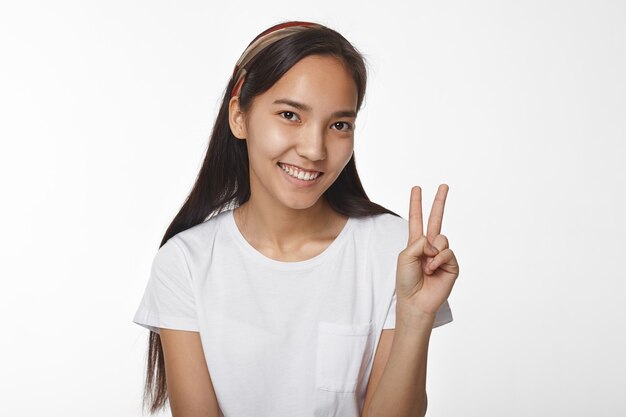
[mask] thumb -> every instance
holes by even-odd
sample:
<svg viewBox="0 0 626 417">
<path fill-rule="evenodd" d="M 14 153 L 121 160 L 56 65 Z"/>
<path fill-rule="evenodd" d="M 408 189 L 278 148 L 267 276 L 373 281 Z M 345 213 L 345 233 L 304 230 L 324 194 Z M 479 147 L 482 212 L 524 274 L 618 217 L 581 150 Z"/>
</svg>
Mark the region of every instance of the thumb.
<svg viewBox="0 0 626 417">
<path fill-rule="evenodd" d="M 435 247 L 427 241 L 425 245 L 424 252 L 426 255 L 431 256 L 436 256 L 440 251 Z"/>
</svg>

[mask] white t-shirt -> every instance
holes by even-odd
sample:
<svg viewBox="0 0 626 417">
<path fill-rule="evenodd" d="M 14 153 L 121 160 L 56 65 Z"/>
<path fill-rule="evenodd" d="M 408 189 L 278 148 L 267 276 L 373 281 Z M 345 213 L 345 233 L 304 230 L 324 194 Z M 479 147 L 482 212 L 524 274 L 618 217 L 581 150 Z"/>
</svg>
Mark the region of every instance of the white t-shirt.
<svg viewBox="0 0 626 417">
<path fill-rule="evenodd" d="M 395 275 L 398 253 L 405 248 L 408 238 L 408 221 L 401 217 L 385 214 L 361 218 L 350 218 L 336 239 L 320 254 L 304 261 L 288 262 L 273 260 L 255 249 L 240 232 L 230 209 L 172 237 L 156 252 L 146 289 L 132 322 L 158 333 L 159 327 L 199 332 L 207 364 L 220 408 L 226 417 L 294 417 L 329 416 L 356 417 L 360 415 L 375 353 L 382 329 L 395 328 Z M 453 321 L 447 300 L 438 311 L 433 328 Z"/>
</svg>

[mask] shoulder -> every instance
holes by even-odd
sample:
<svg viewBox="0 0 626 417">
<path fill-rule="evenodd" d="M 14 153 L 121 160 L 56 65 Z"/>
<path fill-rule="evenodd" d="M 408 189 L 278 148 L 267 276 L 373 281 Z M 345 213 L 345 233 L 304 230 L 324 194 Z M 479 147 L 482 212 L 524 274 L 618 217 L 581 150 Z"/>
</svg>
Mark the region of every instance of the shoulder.
<svg viewBox="0 0 626 417">
<path fill-rule="evenodd" d="M 364 217 L 357 219 L 358 229 L 358 240 L 363 242 L 368 258 L 371 262 L 380 262 L 383 260 L 395 260 L 397 256 L 406 246 L 408 235 L 408 221 L 402 217 L 387 213 Z"/>
<path fill-rule="evenodd" d="M 177 244 L 188 251 L 204 250 L 207 244 L 209 244 L 214 241 L 219 232 L 222 228 L 228 214 L 227 212 L 221 212 L 200 223 L 182 231 L 173 236 L 170 240 L 174 240 Z"/>
<path fill-rule="evenodd" d="M 395 250 L 397 247 L 405 248 L 408 237 L 408 221 L 402 217 L 387 213 L 386 213 L 374 216 L 371 216 L 372 223 L 371 240 L 375 245 L 384 247 L 389 246 Z"/>
<path fill-rule="evenodd" d="M 405 218 L 388 213 L 376 215 L 371 217 L 375 224 L 380 228 L 389 228 L 389 232 L 400 233 L 403 231 L 408 231 L 408 222 Z"/>
</svg>

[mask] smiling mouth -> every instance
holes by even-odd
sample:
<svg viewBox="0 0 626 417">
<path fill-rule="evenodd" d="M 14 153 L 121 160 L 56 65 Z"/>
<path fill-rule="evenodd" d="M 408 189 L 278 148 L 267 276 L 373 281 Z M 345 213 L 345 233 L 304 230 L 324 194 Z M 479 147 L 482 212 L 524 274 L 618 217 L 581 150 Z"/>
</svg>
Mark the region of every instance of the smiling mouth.
<svg viewBox="0 0 626 417">
<path fill-rule="evenodd" d="M 299 169 L 290 165 L 278 162 L 277 164 L 279 168 L 281 168 L 286 174 L 295 179 L 303 181 L 312 181 L 322 176 L 325 173 L 318 171 L 307 171 Z"/>
</svg>

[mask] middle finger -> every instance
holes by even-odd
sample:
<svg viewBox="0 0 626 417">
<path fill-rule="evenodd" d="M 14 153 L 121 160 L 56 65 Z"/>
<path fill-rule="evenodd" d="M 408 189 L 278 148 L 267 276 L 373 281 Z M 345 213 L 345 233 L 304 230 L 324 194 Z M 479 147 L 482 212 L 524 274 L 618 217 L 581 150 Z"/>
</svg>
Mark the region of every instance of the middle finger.
<svg viewBox="0 0 626 417">
<path fill-rule="evenodd" d="M 440 234 L 441 230 L 446 198 L 449 188 L 447 184 L 441 184 L 439 187 L 432 206 L 427 227 L 427 239 L 432 245 L 436 236 Z"/>
</svg>

